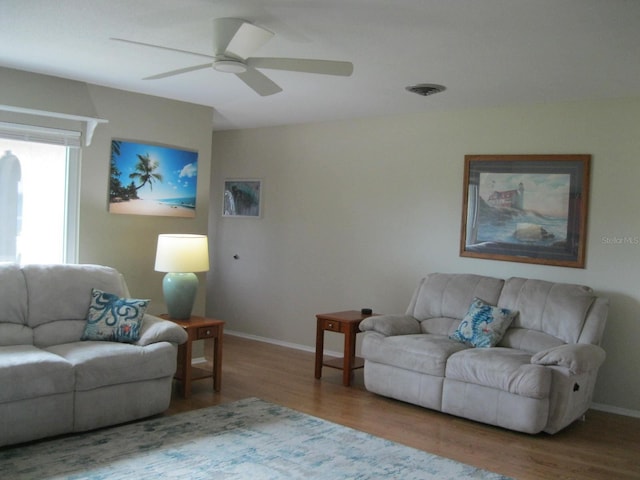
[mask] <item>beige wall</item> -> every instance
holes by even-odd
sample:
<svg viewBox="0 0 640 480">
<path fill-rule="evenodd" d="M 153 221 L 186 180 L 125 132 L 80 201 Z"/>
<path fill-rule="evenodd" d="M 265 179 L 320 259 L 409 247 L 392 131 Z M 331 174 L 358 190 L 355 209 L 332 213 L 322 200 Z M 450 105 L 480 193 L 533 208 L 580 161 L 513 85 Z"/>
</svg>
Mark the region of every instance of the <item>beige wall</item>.
<svg viewBox="0 0 640 480">
<path fill-rule="evenodd" d="M 609 353 L 596 389 L 595 402 L 618 411 L 640 414 L 640 384 L 637 373 L 640 362 L 640 227 L 638 179 L 640 175 L 640 98 L 625 99 L 435 113 L 275 128 L 218 132 L 213 135 L 213 166 L 210 231 L 215 259 L 207 296 L 207 313 L 226 320 L 228 329 L 312 348 L 315 335 L 315 313 L 369 307 L 379 312 L 403 312 L 420 277 L 433 271 L 478 273 L 501 277 L 522 276 L 589 285 L 612 300 L 603 346 Z M 576 269 L 464 258 L 458 257 L 464 154 L 585 153 L 593 155 L 586 269 Z M 259 219 L 220 218 L 223 178 L 254 177 L 263 178 L 263 217 Z M 327 346 L 340 351 L 342 337 L 334 336 Z M 614 244 L 606 239 L 627 238 L 628 243 Z"/>
<path fill-rule="evenodd" d="M 205 107 L 40 75 L 0 68 L 0 104 L 79 115 L 97 116 L 110 122 L 97 127 L 90 147 L 82 147 L 81 170 L 79 247 L 79 262 L 111 265 L 124 274 L 133 296 L 153 299 L 149 310 L 157 314 L 165 311 L 161 286 L 163 273 L 153 271 L 158 233 L 207 233 L 209 202 L 209 185 L 211 161 L 211 133 L 212 109 Z M 107 210 L 110 157 L 110 143 L 112 138 L 118 138 L 176 146 L 199 151 L 196 219 L 166 217 L 110 214 Z M 204 313 L 204 289 L 202 287 L 193 312 Z M 71 122 L 49 121 L 49 125 L 60 123 L 68 127 Z M 12 115 L 2 114 L 0 119 L 11 120 Z M 203 284 L 204 275 L 200 274 Z"/>
<path fill-rule="evenodd" d="M 80 262 L 94 262 L 113 266 L 124 274 L 132 294 L 152 299 L 151 312 L 160 313 L 165 311 L 161 288 L 163 273 L 153 271 L 158 233 L 207 233 L 208 217 L 209 182 L 211 163 L 211 132 L 212 110 L 206 107 L 99 87 L 91 86 L 90 93 L 100 117 L 109 119 L 109 124 L 97 127 L 91 146 L 83 150 L 80 228 Z M 129 139 L 143 142 L 158 143 L 198 151 L 198 173 L 196 211 L 196 218 L 184 218 L 112 214 L 107 211 L 107 194 L 109 170 L 110 143 L 112 138 Z M 204 274 L 198 274 L 203 286 L 198 293 L 194 313 L 204 314 Z"/>
<path fill-rule="evenodd" d="M 83 147 L 80 219 L 80 261 L 112 265 L 123 272 L 134 295 L 153 299 L 151 311 L 162 312 L 161 273 L 152 271 L 158 232 L 206 233 L 208 222 L 214 260 L 207 291 L 208 313 L 226 320 L 228 329 L 309 347 L 314 345 L 314 313 L 368 306 L 380 312 L 403 312 L 418 278 L 431 271 L 471 272 L 505 277 L 515 275 L 588 284 L 613 302 L 603 345 L 609 354 L 600 376 L 595 401 L 625 411 L 640 412 L 640 383 L 636 377 L 640 359 L 639 246 L 633 240 L 640 238 L 639 197 L 636 181 L 640 168 L 640 98 L 441 113 L 275 128 L 221 132 L 213 134 L 213 172 L 211 168 L 211 108 L 204 107 L 65 80 L 0 68 L 0 103 L 106 118 L 110 123 L 97 127 L 91 147 Z M 469 153 L 591 153 L 593 158 L 586 270 L 459 258 L 458 253 L 462 191 L 463 156 Z M 107 212 L 109 150 L 112 137 L 174 145 L 199 151 L 198 203 L 196 219 L 116 215 Z M 262 219 L 220 218 L 223 179 L 256 176 L 264 180 Z M 204 294 L 197 298 L 195 313 L 204 312 Z M 335 335 L 327 346 L 339 351 L 341 338 Z M 605 240 L 618 238 L 631 239 L 619 245 Z M 1 114 L 0 119 L 11 120 L 11 115 Z"/>
</svg>

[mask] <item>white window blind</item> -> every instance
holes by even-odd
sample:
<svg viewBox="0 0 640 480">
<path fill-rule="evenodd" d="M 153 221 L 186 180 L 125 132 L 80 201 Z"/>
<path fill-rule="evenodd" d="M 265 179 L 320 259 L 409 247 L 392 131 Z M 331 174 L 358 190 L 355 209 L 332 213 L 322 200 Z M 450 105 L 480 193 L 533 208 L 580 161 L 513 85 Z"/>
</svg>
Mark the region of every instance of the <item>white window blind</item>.
<svg viewBox="0 0 640 480">
<path fill-rule="evenodd" d="M 81 143 L 81 133 L 82 132 L 30 125 L 4 122 L 0 122 L 0 137 L 8 139 L 67 146 L 70 147 L 80 147 Z"/>
</svg>

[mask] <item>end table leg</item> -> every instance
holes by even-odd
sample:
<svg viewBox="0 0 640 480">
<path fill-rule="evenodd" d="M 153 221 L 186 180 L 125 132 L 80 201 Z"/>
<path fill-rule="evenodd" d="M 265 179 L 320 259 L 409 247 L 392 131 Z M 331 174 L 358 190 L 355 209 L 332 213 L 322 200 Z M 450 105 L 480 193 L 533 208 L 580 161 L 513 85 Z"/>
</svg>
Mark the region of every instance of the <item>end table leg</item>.
<svg viewBox="0 0 640 480">
<path fill-rule="evenodd" d="M 343 385 L 350 386 L 353 364 L 354 366 L 355 348 L 355 341 L 356 337 L 355 333 L 352 328 L 348 328 L 344 334 L 344 354 L 343 377 Z"/>
<path fill-rule="evenodd" d="M 181 345 L 182 349 L 182 370 L 181 379 L 182 383 L 181 387 L 183 398 L 189 398 L 191 394 L 192 360 L 192 341 L 190 337 L 185 344 Z"/>
<path fill-rule="evenodd" d="M 323 358 L 324 331 L 322 327 L 322 322 L 317 319 L 316 343 L 315 362 L 315 378 L 320 379 L 321 377 Z"/>
<path fill-rule="evenodd" d="M 222 327 L 220 327 L 214 340 L 213 348 L 214 348 L 213 356 L 214 366 L 214 391 L 218 392 L 221 388 L 222 359 L 222 354 L 223 336 Z"/>
</svg>

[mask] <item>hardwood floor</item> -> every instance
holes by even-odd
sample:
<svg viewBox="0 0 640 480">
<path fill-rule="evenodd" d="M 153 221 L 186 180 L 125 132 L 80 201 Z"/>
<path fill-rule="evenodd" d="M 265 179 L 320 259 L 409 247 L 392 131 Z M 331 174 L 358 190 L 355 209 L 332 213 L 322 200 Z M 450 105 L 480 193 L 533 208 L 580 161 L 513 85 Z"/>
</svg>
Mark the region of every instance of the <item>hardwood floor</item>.
<svg viewBox="0 0 640 480">
<path fill-rule="evenodd" d="M 536 479 L 608 479 L 640 479 L 640 419 L 593 411 L 588 412 L 586 421 L 579 421 L 555 435 L 540 434 L 535 436 L 513 432 L 469 421 L 382 397 L 365 391 L 362 370 L 356 370 L 351 387 L 343 387 L 341 370 L 324 367 L 321 380 L 314 379 L 314 354 L 229 335 L 224 336 L 222 390 L 216 393 L 212 389 L 211 379 L 195 381 L 192 387 L 192 396 L 188 399 L 181 398 L 175 385 L 169 414 L 230 402 L 249 397 L 257 397 L 403 444 L 521 480 Z"/>
</svg>

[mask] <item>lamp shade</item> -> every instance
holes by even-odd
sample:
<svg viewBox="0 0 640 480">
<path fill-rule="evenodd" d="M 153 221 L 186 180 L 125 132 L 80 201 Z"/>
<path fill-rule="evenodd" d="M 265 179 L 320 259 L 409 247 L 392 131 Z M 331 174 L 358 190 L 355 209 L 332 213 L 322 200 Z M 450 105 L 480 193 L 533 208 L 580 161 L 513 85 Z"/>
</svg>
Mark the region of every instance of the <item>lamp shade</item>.
<svg viewBox="0 0 640 480">
<path fill-rule="evenodd" d="M 158 237 L 155 265 L 155 270 L 161 272 L 183 273 L 194 272 L 203 272 L 209 270 L 208 240 L 206 235 L 184 234 L 160 234 Z"/>
</svg>

